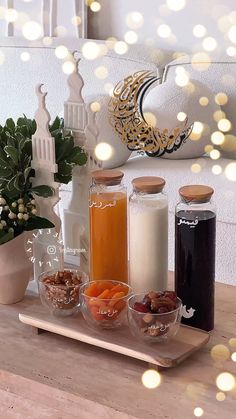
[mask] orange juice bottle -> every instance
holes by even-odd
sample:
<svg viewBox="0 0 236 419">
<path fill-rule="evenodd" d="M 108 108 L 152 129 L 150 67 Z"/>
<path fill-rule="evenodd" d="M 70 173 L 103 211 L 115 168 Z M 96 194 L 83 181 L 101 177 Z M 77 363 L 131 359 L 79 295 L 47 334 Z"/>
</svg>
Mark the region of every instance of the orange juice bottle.
<svg viewBox="0 0 236 419">
<path fill-rule="evenodd" d="M 126 189 L 121 182 L 124 175 L 120 170 L 97 170 L 92 173 L 92 185 L 90 189 L 89 207 L 90 217 L 90 276 L 91 280 L 116 280 L 128 283 L 128 249 L 127 226 L 127 194 Z"/>
</svg>

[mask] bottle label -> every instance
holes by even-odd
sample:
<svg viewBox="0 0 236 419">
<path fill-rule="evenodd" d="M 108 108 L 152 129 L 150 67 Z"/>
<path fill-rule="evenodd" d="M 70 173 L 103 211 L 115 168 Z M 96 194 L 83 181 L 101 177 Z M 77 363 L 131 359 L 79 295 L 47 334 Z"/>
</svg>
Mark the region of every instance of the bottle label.
<svg viewBox="0 0 236 419">
<path fill-rule="evenodd" d="M 101 202 L 91 201 L 90 199 L 89 204 L 89 208 L 104 209 L 109 207 L 113 207 L 116 206 L 116 200 L 111 201 L 113 202 L 108 203 L 104 203 L 100 201 Z"/>
<path fill-rule="evenodd" d="M 178 224 L 177 225 L 179 226 L 183 224 L 187 225 L 191 228 L 195 228 L 198 225 L 199 221 L 197 218 L 193 221 L 189 221 L 185 219 L 181 218 L 178 220 Z"/>
<path fill-rule="evenodd" d="M 193 317 L 196 310 L 192 308 L 191 308 L 187 310 L 186 305 L 183 305 L 181 312 L 182 317 L 187 318 L 187 319 Z"/>
</svg>

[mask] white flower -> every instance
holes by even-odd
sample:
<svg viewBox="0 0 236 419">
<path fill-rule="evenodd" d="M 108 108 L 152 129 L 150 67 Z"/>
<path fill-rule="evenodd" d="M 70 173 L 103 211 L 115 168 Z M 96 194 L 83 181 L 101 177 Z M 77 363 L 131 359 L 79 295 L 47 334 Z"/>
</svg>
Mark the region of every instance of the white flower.
<svg viewBox="0 0 236 419">
<path fill-rule="evenodd" d="M 37 204 L 36 203 L 36 202 L 33 198 L 31 201 L 32 206 L 33 205 Z"/>
<path fill-rule="evenodd" d="M 14 232 L 14 229 L 13 228 L 9 228 L 8 231 L 10 233 Z"/>
<path fill-rule="evenodd" d="M 7 224 L 5 220 L 1 220 L 1 224 L 4 228 Z"/>
<path fill-rule="evenodd" d="M 11 219 L 15 219 L 16 218 L 16 214 L 15 214 L 12 212 L 11 211 L 8 215 L 8 218 Z"/>
<path fill-rule="evenodd" d="M 18 207 L 17 206 L 17 203 L 15 202 L 14 202 L 10 205 L 14 208 Z"/>
<path fill-rule="evenodd" d="M 5 212 L 6 211 L 9 210 L 9 206 L 7 205 L 5 206 L 4 207 Z"/>
<path fill-rule="evenodd" d="M 18 204 L 23 204 L 23 199 L 19 198 L 21 199 L 18 199 L 18 202 L 17 200 Z"/>
<path fill-rule="evenodd" d="M 37 209 L 33 209 L 32 212 L 33 215 L 36 215 L 37 213 Z"/>
<path fill-rule="evenodd" d="M 6 205 L 6 200 L 4 198 L 0 197 L 0 205 L 2 206 Z"/>
<path fill-rule="evenodd" d="M 20 204 L 18 208 L 18 210 L 21 214 L 22 213 L 25 211 L 25 208 L 23 204 Z"/>
<path fill-rule="evenodd" d="M 28 214 L 24 214 L 23 217 L 23 218 L 26 222 L 29 218 L 29 215 Z"/>
<path fill-rule="evenodd" d="M 22 213 L 18 213 L 17 216 L 18 219 L 21 220 L 23 219 L 24 215 Z"/>
</svg>

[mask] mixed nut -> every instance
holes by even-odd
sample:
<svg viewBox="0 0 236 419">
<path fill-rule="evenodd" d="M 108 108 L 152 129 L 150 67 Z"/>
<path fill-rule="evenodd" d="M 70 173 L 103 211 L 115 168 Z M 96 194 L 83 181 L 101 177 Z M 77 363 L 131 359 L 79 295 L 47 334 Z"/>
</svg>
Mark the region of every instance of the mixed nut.
<svg viewBox="0 0 236 419">
<path fill-rule="evenodd" d="M 133 314 L 134 319 L 139 326 L 140 330 L 143 334 L 147 336 L 154 337 L 162 336 L 168 333 L 170 328 L 171 324 L 175 323 L 176 317 L 176 310 L 179 305 L 176 293 L 173 291 L 169 291 L 157 292 L 151 291 L 145 295 L 142 301 L 134 303 L 132 308 L 137 312 L 137 315 Z M 144 315 L 140 316 L 141 312 Z"/>
<path fill-rule="evenodd" d="M 41 279 L 40 284 L 44 289 L 40 291 L 43 292 L 45 298 L 51 305 L 55 309 L 61 309 L 65 310 L 75 308 L 79 303 L 80 291 L 80 287 L 82 283 L 82 274 L 64 270 L 66 271 L 59 271 L 55 273 L 46 275 Z"/>
</svg>

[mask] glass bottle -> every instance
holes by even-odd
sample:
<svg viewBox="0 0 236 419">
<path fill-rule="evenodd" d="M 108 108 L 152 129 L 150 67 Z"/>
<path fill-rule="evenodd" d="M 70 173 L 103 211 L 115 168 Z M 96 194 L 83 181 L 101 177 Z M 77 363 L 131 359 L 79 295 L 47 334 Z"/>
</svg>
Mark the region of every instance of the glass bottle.
<svg viewBox="0 0 236 419">
<path fill-rule="evenodd" d="M 90 189 L 89 205 L 90 219 L 90 276 L 91 280 L 118 280 L 128 283 L 128 261 L 127 216 L 127 191 L 121 181 L 124 175 L 120 170 L 97 170 L 92 173 L 92 185 Z"/>
<path fill-rule="evenodd" d="M 146 292 L 153 290 L 166 290 L 168 277 L 168 200 L 163 191 L 165 180 L 159 177 L 142 177 L 132 180 L 133 190 L 129 204 L 129 260 L 130 258 L 129 269 L 130 285 L 135 293 Z"/>
<path fill-rule="evenodd" d="M 210 331 L 214 328 L 214 299 L 215 277 L 215 250 L 216 228 L 216 212 L 215 207 L 211 200 L 214 190 L 210 187 L 203 185 L 190 185 L 182 187 L 179 191 L 181 199 L 176 208 L 175 221 L 175 282 L 176 292 L 183 302 L 183 317 L 182 322 L 187 325 Z"/>
</svg>

